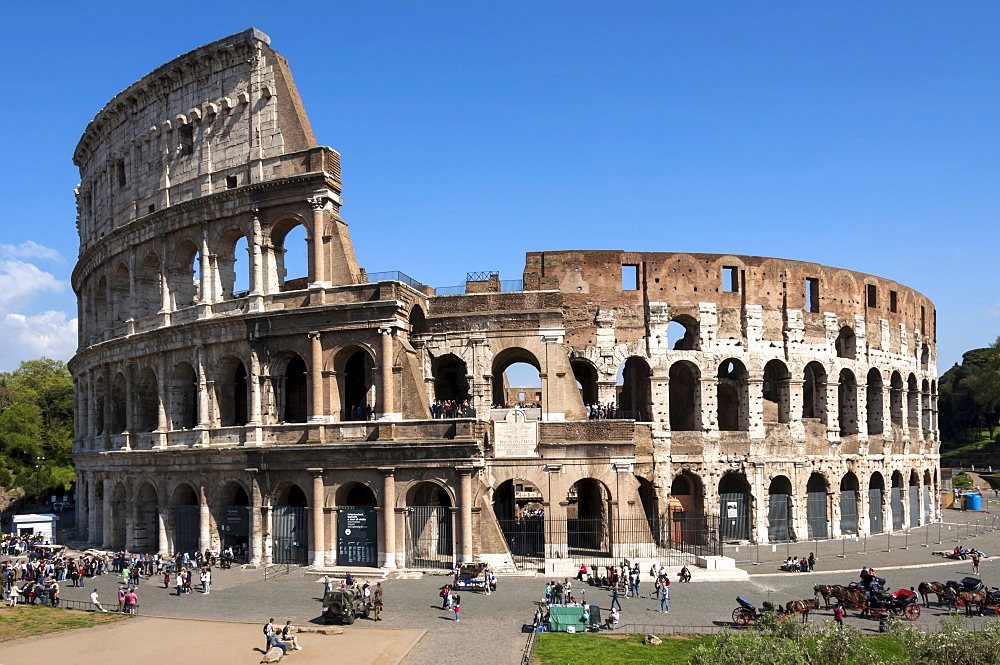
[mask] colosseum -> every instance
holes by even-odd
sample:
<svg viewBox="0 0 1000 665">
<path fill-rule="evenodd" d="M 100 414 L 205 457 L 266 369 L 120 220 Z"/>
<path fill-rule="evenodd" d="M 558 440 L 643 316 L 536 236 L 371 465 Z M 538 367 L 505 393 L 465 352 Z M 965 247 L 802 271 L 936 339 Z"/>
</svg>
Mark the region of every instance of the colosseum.
<svg viewBox="0 0 1000 665">
<path fill-rule="evenodd" d="M 93 546 L 165 553 L 232 547 L 251 562 L 394 568 L 450 567 L 457 560 L 552 570 L 615 558 L 716 557 L 726 542 L 797 541 L 896 531 L 939 519 L 934 306 L 926 297 L 889 279 L 802 261 L 736 255 L 606 250 L 527 252 L 521 281 L 502 281 L 496 273 L 469 274 L 463 287 L 432 288 L 400 272 L 372 273 L 359 266 L 341 207 L 340 154 L 317 143 L 287 63 L 253 28 L 196 49 L 154 70 L 116 96 L 89 123 L 75 151 L 80 251 L 72 282 L 79 299 L 79 350 L 70 365 L 77 395 L 75 448 L 78 535 Z M 516 365 L 538 375 L 530 389 L 507 373 Z"/>
</svg>

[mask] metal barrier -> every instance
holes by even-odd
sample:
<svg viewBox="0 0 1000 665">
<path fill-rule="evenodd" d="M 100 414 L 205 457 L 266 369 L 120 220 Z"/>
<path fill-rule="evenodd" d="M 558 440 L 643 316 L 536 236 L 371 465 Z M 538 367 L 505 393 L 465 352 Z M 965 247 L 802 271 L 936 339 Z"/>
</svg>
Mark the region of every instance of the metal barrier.
<svg viewBox="0 0 1000 665">
<path fill-rule="evenodd" d="M 532 658 L 535 640 L 537 634 L 532 630 L 527 639 L 526 644 L 522 653 L 522 657 L 521 661 L 522 665 L 530 665 Z"/>
<path fill-rule="evenodd" d="M 59 605 L 53 606 L 57 609 L 64 609 L 88 612 L 98 612 L 99 610 L 89 601 L 83 601 L 59 598 Z M 18 604 L 18 607 L 53 607 L 50 602 L 42 603 L 33 603 L 23 602 Z M 105 612 L 110 613 L 118 613 L 117 608 L 117 601 L 111 601 L 105 608 Z M 138 605 L 136 605 L 134 614 L 138 615 Z"/>
<path fill-rule="evenodd" d="M 264 575 L 264 581 L 266 582 L 269 577 L 273 578 L 279 575 L 289 575 L 292 563 L 279 563 L 277 564 L 268 565 L 263 567 Z"/>
</svg>

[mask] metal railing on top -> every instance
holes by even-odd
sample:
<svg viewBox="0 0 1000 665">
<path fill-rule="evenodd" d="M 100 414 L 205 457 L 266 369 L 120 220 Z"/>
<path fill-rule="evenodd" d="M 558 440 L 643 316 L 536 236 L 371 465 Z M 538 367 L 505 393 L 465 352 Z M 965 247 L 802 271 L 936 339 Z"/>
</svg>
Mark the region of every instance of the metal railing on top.
<svg viewBox="0 0 1000 665">
<path fill-rule="evenodd" d="M 383 272 L 367 273 L 369 283 L 374 283 L 380 281 L 398 281 L 418 289 L 424 285 L 401 271 L 385 271 Z"/>
</svg>

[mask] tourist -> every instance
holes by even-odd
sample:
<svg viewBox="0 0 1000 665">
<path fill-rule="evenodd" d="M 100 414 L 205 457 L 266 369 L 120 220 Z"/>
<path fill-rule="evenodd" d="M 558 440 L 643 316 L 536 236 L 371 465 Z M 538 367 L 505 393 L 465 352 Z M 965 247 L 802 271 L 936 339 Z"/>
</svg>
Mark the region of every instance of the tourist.
<svg viewBox="0 0 1000 665">
<path fill-rule="evenodd" d="M 844 610 L 842 606 L 838 604 L 834 607 L 833 612 L 834 619 L 837 623 L 840 628 L 843 629 L 844 614 Z"/>
<path fill-rule="evenodd" d="M 460 595 L 456 594 L 454 597 L 454 601 L 453 608 L 455 616 L 454 621 L 460 621 Z"/>
<path fill-rule="evenodd" d="M 660 611 L 664 613 L 669 613 L 669 580 L 668 578 L 661 588 L 660 603 Z"/>
<path fill-rule="evenodd" d="M 300 650 L 303 648 L 297 643 L 297 638 L 294 633 L 295 629 L 290 620 L 288 620 L 282 630 L 281 638 L 283 642 L 291 642 L 295 650 Z"/>
<path fill-rule="evenodd" d="M 283 655 L 287 655 L 287 647 L 278 637 L 274 625 L 274 618 L 270 618 L 268 622 L 264 625 L 263 630 L 266 640 L 266 645 L 264 651 L 265 655 L 271 647 L 279 647 L 282 651 Z"/>
<path fill-rule="evenodd" d="M 971 553 L 972 569 L 973 574 L 980 574 L 980 563 L 981 559 L 977 551 L 974 551 Z"/>
<path fill-rule="evenodd" d="M 681 582 L 688 583 L 691 581 L 691 572 L 685 564 L 680 571 L 679 576 Z"/>
<path fill-rule="evenodd" d="M 98 610 L 102 612 L 106 612 L 108 610 L 105 610 L 99 601 L 99 595 L 96 587 L 92 592 L 90 596 L 91 602 Z"/>
<path fill-rule="evenodd" d="M 807 560 L 808 568 L 808 572 L 813 572 L 816 561 L 816 558 L 813 552 L 810 552 Z"/>
<path fill-rule="evenodd" d="M 617 604 L 617 606 L 620 611 L 621 607 L 619 596 L 619 589 L 616 584 L 613 588 L 612 592 L 611 609 L 613 610 Z"/>
<path fill-rule="evenodd" d="M 136 609 L 138 600 L 134 589 L 131 589 L 126 595 L 126 610 L 128 614 L 133 615 L 136 613 Z"/>
</svg>

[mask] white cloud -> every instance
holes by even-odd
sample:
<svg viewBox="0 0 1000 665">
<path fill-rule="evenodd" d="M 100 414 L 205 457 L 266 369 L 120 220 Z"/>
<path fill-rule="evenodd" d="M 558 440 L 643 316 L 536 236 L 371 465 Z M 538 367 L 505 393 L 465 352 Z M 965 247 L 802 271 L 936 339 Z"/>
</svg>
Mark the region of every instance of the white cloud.
<svg viewBox="0 0 1000 665">
<path fill-rule="evenodd" d="M 67 283 L 58 279 L 50 273 L 42 270 L 30 263 L 14 259 L 0 260 L 0 314 L 5 314 L 23 306 L 34 299 L 39 295 L 47 292 L 58 293 L 66 289 Z"/>
<path fill-rule="evenodd" d="M 65 360 L 71 357 L 75 352 L 77 344 L 77 318 L 68 319 L 65 312 L 52 310 L 36 315 L 29 316 L 15 313 L 6 313 L 0 321 L 0 337 L 4 342 L 0 355 L 0 366 L 15 365 L 21 360 L 35 358 L 42 356 Z"/>
<path fill-rule="evenodd" d="M 42 245 L 30 240 L 18 245 L 4 244 L 0 243 L 0 257 L 19 259 L 42 259 L 52 261 L 60 264 L 64 264 L 65 260 L 61 254 L 56 250 Z"/>
</svg>

